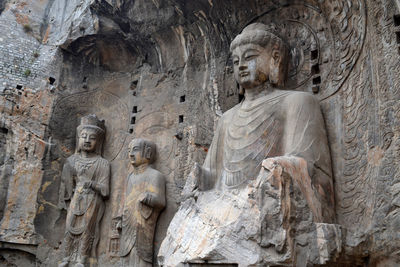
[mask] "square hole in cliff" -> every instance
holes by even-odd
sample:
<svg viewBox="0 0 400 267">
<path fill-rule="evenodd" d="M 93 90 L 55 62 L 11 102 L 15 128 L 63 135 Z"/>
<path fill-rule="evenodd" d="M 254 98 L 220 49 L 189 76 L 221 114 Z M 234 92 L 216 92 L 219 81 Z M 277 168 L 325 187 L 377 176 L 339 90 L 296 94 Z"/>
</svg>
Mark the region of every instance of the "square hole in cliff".
<svg viewBox="0 0 400 267">
<path fill-rule="evenodd" d="M 320 72 L 319 64 L 316 64 L 312 66 L 311 69 L 311 73 L 312 75 L 319 74 Z"/>
<path fill-rule="evenodd" d="M 56 79 L 52 77 L 49 77 L 49 81 L 50 85 L 53 85 L 54 84 Z"/>
<path fill-rule="evenodd" d="M 138 84 L 138 80 L 135 80 L 131 82 L 130 89 L 132 90 L 136 90 Z"/>
<path fill-rule="evenodd" d="M 316 49 L 314 50 L 312 50 L 311 53 L 311 60 L 316 60 L 318 57 L 318 50 Z"/>
<path fill-rule="evenodd" d="M 133 106 L 132 113 L 137 113 L 137 106 Z"/>
<path fill-rule="evenodd" d="M 183 115 L 179 115 L 179 123 L 183 123 L 184 121 L 184 116 Z"/>
<path fill-rule="evenodd" d="M 180 101 L 181 103 L 185 102 L 186 98 L 185 100 L 185 95 L 181 95 L 183 96 L 180 96 Z"/>
<path fill-rule="evenodd" d="M 400 14 L 397 14 L 393 16 L 394 25 L 396 26 L 400 26 Z"/>
<path fill-rule="evenodd" d="M 313 84 L 316 85 L 317 85 L 321 83 L 321 78 L 322 77 L 318 76 L 314 78 L 313 79 Z"/>
</svg>

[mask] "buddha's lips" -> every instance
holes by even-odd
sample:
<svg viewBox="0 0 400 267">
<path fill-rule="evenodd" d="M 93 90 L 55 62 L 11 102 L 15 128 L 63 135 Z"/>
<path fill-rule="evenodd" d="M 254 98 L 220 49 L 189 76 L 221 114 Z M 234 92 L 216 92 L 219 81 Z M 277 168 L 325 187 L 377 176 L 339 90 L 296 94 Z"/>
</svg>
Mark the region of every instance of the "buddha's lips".
<svg viewBox="0 0 400 267">
<path fill-rule="evenodd" d="M 239 75 L 240 77 L 244 77 L 249 75 L 249 72 L 240 72 Z"/>
</svg>

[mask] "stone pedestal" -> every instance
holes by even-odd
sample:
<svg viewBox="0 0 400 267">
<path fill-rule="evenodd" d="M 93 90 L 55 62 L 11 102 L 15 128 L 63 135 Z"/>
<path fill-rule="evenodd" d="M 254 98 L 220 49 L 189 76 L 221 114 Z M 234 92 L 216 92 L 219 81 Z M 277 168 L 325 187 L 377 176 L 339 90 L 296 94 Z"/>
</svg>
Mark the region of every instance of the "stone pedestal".
<svg viewBox="0 0 400 267">
<path fill-rule="evenodd" d="M 304 192 L 305 185 L 312 185 L 303 159 L 295 157 L 279 157 L 264 160 L 262 170 L 257 178 L 240 187 L 224 190 L 213 190 L 202 192 L 194 192 L 193 196 L 184 201 L 170 224 L 167 235 L 162 244 L 158 257 L 159 263 L 164 266 L 178 266 L 182 264 L 228 264 L 242 266 L 263 266 L 271 264 L 305 266 L 309 263 L 314 264 L 324 264 L 335 258 L 341 252 L 342 240 L 340 225 L 316 222 L 317 214 L 314 213 L 319 203 L 311 203 L 315 208 L 310 208 L 310 201 L 316 201 L 313 186 L 308 191 Z"/>
</svg>

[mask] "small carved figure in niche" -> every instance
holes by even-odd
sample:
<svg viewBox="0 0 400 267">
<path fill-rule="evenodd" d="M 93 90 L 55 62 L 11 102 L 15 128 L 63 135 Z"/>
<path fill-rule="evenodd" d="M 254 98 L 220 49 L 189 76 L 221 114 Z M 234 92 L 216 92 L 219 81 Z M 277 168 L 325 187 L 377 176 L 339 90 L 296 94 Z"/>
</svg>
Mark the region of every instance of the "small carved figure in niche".
<svg viewBox="0 0 400 267">
<path fill-rule="evenodd" d="M 231 50 L 234 66 L 234 76 L 244 95 L 243 101 L 223 114 L 218 123 L 212 143 L 203 166 L 196 164 L 192 173 L 196 181 L 189 181 L 187 185 L 200 190 L 208 190 L 214 188 L 222 190 L 239 187 L 250 179 L 255 179 L 260 171 L 264 158 L 276 158 L 277 162 L 281 156 L 295 156 L 306 160 L 308 172 L 320 206 L 314 209 L 314 220 L 318 222 L 334 222 L 334 204 L 331 162 L 324 122 L 318 101 L 313 95 L 303 92 L 284 90 L 285 82 L 288 71 L 289 49 L 284 39 L 280 36 L 276 26 L 259 23 L 255 23 L 246 27 L 231 43 Z M 190 192 L 190 187 L 183 191 Z"/>
<path fill-rule="evenodd" d="M 166 202 L 165 189 L 165 179 L 164 175 L 149 165 L 155 161 L 156 151 L 156 147 L 154 143 L 143 139 L 133 139 L 129 145 L 129 155 L 131 163 L 133 167 L 133 172 L 129 174 L 126 182 L 124 195 L 122 215 L 120 217 L 120 222 L 119 227 L 121 231 L 120 250 L 120 254 L 122 258 L 123 266 L 128 266 L 143 267 L 152 266 L 153 258 L 153 242 L 155 229 L 158 217 Z"/>
<path fill-rule="evenodd" d="M 65 257 L 59 266 L 67 266 L 71 263 L 75 263 L 75 267 L 83 267 L 91 255 L 95 255 L 95 251 L 99 238 L 99 224 L 102 218 L 105 206 L 104 199 L 108 197 L 109 193 L 110 173 L 110 165 L 108 161 L 101 157 L 102 146 L 105 134 L 105 128 L 104 121 L 100 121 L 96 115 L 89 115 L 82 118 L 80 124 L 77 128 L 77 148 L 75 154 L 69 157 L 63 167 L 60 197 L 61 207 L 67 209 L 66 202 L 70 200 L 66 222 L 66 228 L 64 240 Z"/>
</svg>

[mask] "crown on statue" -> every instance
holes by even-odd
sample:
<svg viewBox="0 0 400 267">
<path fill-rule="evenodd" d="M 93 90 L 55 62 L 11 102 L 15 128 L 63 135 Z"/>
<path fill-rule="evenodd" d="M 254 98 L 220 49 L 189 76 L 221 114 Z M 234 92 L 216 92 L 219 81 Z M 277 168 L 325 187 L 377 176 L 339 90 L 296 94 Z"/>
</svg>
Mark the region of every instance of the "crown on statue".
<svg viewBox="0 0 400 267">
<path fill-rule="evenodd" d="M 94 128 L 103 132 L 105 132 L 105 125 L 104 120 L 99 120 L 97 116 L 95 114 L 91 114 L 81 118 L 81 122 L 79 126 L 79 128 L 85 128 L 87 127 Z"/>
</svg>

